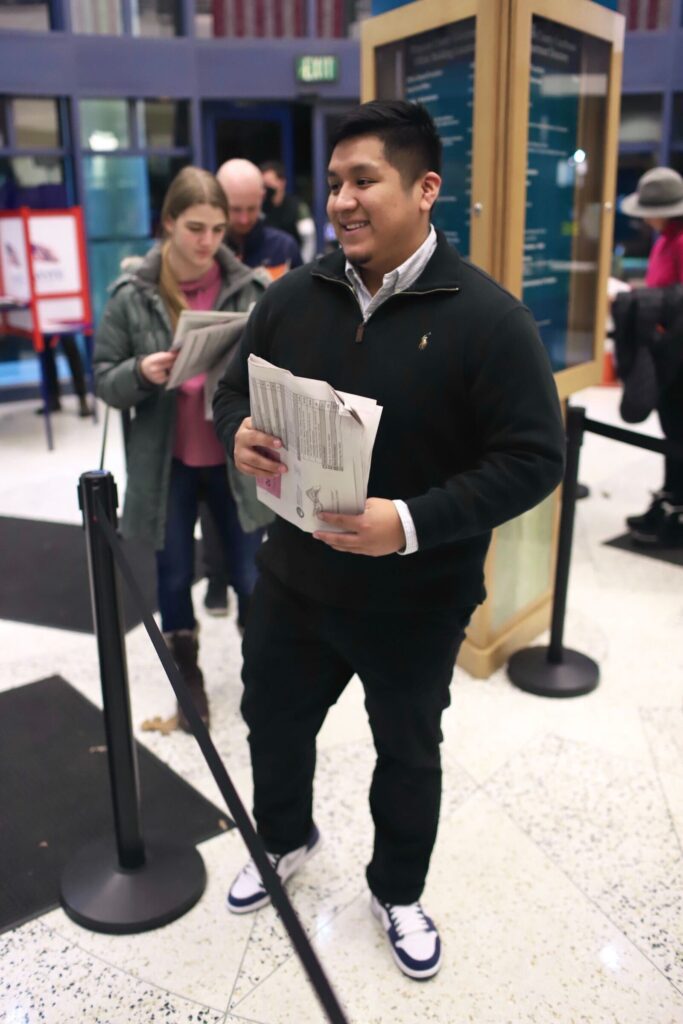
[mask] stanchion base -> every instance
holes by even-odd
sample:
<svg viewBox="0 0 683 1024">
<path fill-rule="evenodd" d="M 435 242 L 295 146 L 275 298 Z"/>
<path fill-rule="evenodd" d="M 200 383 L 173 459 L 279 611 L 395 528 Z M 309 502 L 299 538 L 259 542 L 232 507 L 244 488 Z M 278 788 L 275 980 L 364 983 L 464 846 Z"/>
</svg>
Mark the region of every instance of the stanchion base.
<svg viewBox="0 0 683 1024">
<path fill-rule="evenodd" d="M 68 916 L 88 930 L 113 934 L 132 934 L 160 927 L 182 916 L 198 901 L 206 886 L 206 872 L 202 858 L 194 847 L 175 844 L 152 836 L 150 841 L 145 840 L 146 863 L 133 871 L 120 868 L 113 838 L 101 839 L 87 845 L 68 863 L 62 875 L 61 890 L 61 904 Z"/>
<path fill-rule="evenodd" d="M 599 667 L 597 663 L 582 653 L 569 649 L 564 649 L 562 664 L 553 664 L 548 661 L 548 647 L 539 646 L 518 651 L 510 658 L 507 668 L 508 675 L 512 683 L 522 690 L 536 695 L 559 698 L 579 696 L 590 693 L 597 687 L 599 680 Z"/>
</svg>

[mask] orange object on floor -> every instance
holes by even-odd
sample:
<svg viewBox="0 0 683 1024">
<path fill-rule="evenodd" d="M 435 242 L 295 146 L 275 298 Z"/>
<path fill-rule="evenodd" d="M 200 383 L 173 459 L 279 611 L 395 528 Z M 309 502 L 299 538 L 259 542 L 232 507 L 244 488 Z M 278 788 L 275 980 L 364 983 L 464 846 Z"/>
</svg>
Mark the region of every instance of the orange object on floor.
<svg viewBox="0 0 683 1024">
<path fill-rule="evenodd" d="M 605 351 L 603 355 L 603 371 L 601 383 L 604 386 L 615 386 L 620 383 L 616 376 L 613 352 Z"/>
</svg>

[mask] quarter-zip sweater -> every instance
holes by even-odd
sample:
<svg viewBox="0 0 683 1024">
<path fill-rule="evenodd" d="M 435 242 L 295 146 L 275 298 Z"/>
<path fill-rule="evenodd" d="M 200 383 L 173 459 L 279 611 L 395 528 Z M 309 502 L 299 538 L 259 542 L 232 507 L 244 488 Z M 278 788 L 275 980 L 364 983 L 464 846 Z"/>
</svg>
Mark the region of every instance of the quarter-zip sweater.
<svg viewBox="0 0 683 1024">
<path fill-rule="evenodd" d="M 247 359 L 252 352 L 295 374 L 327 380 L 334 388 L 375 398 L 383 410 L 372 459 L 367 496 L 406 501 L 415 525 L 420 550 L 403 559 L 398 554 L 375 558 L 336 551 L 278 517 L 259 555 L 261 567 L 294 591 L 329 605 L 361 609 L 443 605 L 465 607 L 479 603 L 485 596 L 483 569 L 492 529 L 537 504 L 560 483 L 564 463 L 564 432 L 557 393 L 549 362 L 529 310 L 476 266 L 462 259 L 439 232 L 437 248 L 420 277 L 409 288 L 388 298 L 366 322 L 344 273 L 344 255 L 339 251 L 291 272 L 268 289 L 252 313 L 238 353 L 218 387 L 214 401 L 214 426 L 231 454 L 237 429 L 249 411 Z"/>
</svg>

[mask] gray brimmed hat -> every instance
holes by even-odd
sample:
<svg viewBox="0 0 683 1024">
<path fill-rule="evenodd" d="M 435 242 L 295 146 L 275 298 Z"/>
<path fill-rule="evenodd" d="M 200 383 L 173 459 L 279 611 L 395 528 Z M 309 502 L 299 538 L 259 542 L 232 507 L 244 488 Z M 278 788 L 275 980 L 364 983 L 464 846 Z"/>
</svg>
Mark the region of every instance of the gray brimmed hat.
<svg viewBox="0 0 683 1024">
<path fill-rule="evenodd" d="M 628 216 L 662 218 L 683 217 L 683 177 L 674 170 L 666 167 L 657 167 L 647 172 L 639 179 L 636 192 L 624 197 L 620 207 L 621 212 Z"/>
</svg>

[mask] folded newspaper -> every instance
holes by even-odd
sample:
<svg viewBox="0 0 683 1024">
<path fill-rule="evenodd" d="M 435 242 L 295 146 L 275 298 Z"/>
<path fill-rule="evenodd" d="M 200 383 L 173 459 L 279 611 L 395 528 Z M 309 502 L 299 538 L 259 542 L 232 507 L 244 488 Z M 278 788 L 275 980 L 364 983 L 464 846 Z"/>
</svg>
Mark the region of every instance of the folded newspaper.
<svg viewBox="0 0 683 1024">
<path fill-rule="evenodd" d="M 179 351 L 166 384 L 167 389 L 176 388 L 186 381 L 202 373 L 207 373 L 204 389 L 205 395 L 205 419 L 212 419 L 212 398 L 234 348 L 241 335 L 249 315 L 244 312 L 216 311 L 196 311 L 184 309 L 180 314 L 171 349 Z"/>
<path fill-rule="evenodd" d="M 288 472 L 274 477 L 257 478 L 257 497 L 280 516 L 307 532 L 332 528 L 318 520 L 319 512 L 358 514 L 364 510 L 373 448 L 382 411 L 376 400 L 335 390 L 325 381 L 299 377 L 251 354 L 248 363 L 251 412 L 252 421 L 257 428 L 280 439 L 283 447 L 278 452 L 268 449 L 266 454 L 287 465 Z"/>
</svg>

